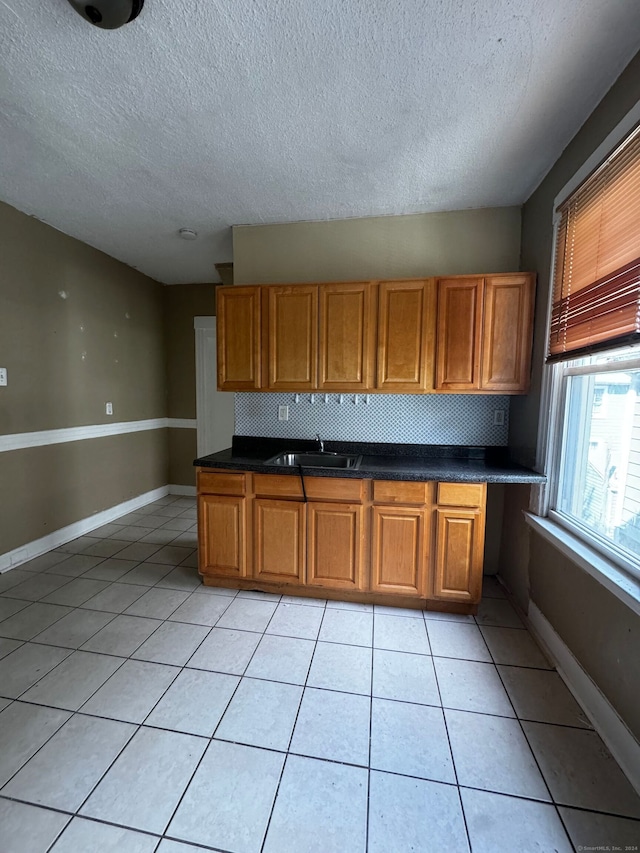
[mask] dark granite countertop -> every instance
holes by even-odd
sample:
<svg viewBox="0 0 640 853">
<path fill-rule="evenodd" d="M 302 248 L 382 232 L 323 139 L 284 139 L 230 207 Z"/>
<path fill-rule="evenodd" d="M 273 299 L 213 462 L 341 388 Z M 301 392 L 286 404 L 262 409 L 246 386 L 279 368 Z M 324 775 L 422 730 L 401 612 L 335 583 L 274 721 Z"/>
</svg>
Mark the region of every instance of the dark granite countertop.
<svg viewBox="0 0 640 853">
<path fill-rule="evenodd" d="M 354 469 L 302 467 L 307 476 L 421 481 L 511 483 L 543 483 L 547 480 L 543 475 L 510 461 L 507 448 L 388 444 L 326 441 L 324 446 L 327 451 L 362 455 L 360 466 Z M 266 473 L 299 475 L 299 468 L 266 464 L 266 460 L 284 451 L 317 450 L 317 442 L 302 439 L 264 438 L 234 436 L 231 448 L 196 459 L 194 465 L 223 469 L 252 471 Z"/>
</svg>

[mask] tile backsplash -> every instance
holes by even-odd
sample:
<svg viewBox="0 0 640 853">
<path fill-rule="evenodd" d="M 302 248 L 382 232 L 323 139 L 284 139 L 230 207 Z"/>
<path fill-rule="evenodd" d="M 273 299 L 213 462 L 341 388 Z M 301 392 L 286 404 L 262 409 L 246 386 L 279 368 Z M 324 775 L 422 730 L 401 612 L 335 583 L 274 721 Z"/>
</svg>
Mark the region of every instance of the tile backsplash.
<svg viewBox="0 0 640 853">
<path fill-rule="evenodd" d="M 235 433 L 239 435 L 285 438 L 314 438 L 317 432 L 326 440 L 387 442 L 429 444 L 507 446 L 510 396 L 458 395 L 433 394 L 424 396 L 375 394 L 370 395 L 306 393 L 235 393 Z M 279 406 L 289 406 L 289 420 L 278 421 Z M 504 424 L 495 424 L 495 411 L 503 413 Z"/>
</svg>

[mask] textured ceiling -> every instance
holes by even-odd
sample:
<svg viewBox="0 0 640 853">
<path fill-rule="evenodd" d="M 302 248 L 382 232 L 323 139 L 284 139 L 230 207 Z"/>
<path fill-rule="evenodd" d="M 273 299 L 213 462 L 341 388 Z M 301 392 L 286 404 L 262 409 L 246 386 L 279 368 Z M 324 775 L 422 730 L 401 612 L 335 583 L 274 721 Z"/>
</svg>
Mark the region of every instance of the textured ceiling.
<svg viewBox="0 0 640 853">
<path fill-rule="evenodd" d="M 0 198 L 166 283 L 216 280 L 213 263 L 231 260 L 230 225 L 407 213 L 518 204 L 525 200 L 638 48 L 639 0 L 352 0 L 147 0 L 138 20 L 111 33 L 91 27 L 63 0 L 0 0 Z M 199 231 L 198 242 L 184 242 L 176 236 L 182 225 Z"/>
</svg>

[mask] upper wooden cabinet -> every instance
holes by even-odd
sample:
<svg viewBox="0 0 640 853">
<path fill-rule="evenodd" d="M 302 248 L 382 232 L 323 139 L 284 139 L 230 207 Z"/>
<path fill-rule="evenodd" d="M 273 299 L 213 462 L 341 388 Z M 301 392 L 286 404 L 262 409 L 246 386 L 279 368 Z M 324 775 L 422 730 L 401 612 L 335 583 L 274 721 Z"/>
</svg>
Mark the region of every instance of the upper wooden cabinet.
<svg viewBox="0 0 640 853">
<path fill-rule="evenodd" d="M 455 278 L 438 280 L 436 389 L 459 392 L 480 389 L 480 372 L 483 282 L 482 278 Z"/>
<path fill-rule="evenodd" d="M 432 279 L 379 282 L 379 303 L 376 389 L 391 392 L 403 393 L 410 392 L 423 392 L 433 387 L 432 370 L 432 333 L 435 303 L 435 292 Z"/>
<path fill-rule="evenodd" d="M 268 390 L 285 390 L 298 391 L 317 389 L 318 331 L 318 285 L 295 285 L 291 286 L 270 286 L 266 288 L 268 343 Z"/>
<path fill-rule="evenodd" d="M 526 273 L 483 277 L 457 277 L 438 280 L 438 314 L 437 325 L 436 390 L 457 393 L 475 391 L 483 393 L 527 393 L 529 382 L 535 276 Z"/>
<path fill-rule="evenodd" d="M 523 273 L 482 276 L 459 276 L 436 279 L 222 287 L 218 289 L 218 388 L 232 390 L 417 393 L 482 393 L 507 394 L 524 393 L 528 390 L 532 333 L 535 275 Z"/>
<path fill-rule="evenodd" d="M 320 319 L 319 336 L 319 375 L 318 388 L 325 391 L 365 391 L 372 388 L 374 379 L 376 330 L 375 325 L 377 288 L 369 282 L 323 284 L 319 286 L 319 315 Z"/>
<path fill-rule="evenodd" d="M 484 291 L 484 309 L 482 357 L 480 386 L 482 390 L 504 393 L 529 391 L 532 325 L 534 301 L 534 278 L 531 274 L 486 277 Z"/>
<path fill-rule="evenodd" d="M 255 390 L 261 388 L 261 313 L 260 309 L 261 293 L 260 286 L 235 286 L 218 289 L 216 302 L 217 318 L 217 344 L 218 388 L 222 390 Z"/>
</svg>

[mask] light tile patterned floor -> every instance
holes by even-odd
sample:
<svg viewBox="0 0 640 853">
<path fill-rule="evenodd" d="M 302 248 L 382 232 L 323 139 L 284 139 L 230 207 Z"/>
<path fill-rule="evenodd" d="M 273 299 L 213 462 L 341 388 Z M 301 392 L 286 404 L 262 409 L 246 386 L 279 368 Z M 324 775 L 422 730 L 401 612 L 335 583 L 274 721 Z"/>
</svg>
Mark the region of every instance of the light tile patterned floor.
<svg viewBox="0 0 640 853">
<path fill-rule="evenodd" d="M 560 679 L 535 644 L 494 579 L 486 579 L 483 603 L 477 618 L 202 587 L 197 574 L 195 504 L 192 498 L 167 497 L 0 576 L 0 848 L 3 853 L 188 853 L 211 850 L 245 853 L 346 853 L 568 851 L 602 845 L 634 846 L 640 844 L 640 801 Z"/>
</svg>

